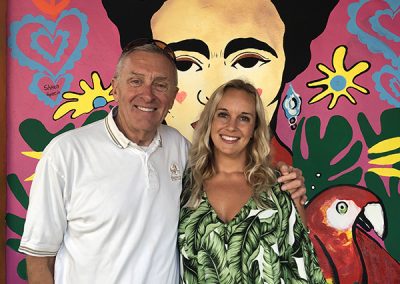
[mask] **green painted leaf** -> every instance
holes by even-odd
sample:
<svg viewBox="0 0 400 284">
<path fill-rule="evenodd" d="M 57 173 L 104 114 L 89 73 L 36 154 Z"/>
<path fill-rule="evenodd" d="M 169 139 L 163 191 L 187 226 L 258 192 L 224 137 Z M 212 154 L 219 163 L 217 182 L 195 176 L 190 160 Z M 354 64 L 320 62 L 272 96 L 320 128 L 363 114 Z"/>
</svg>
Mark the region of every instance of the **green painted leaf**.
<svg viewBox="0 0 400 284">
<path fill-rule="evenodd" d="M 27 275 L 26 260 L 25 258 L 19 262 L 17 268 L 17 273 L 20 278 L 24 280 L 26 280 L 28 279 Z"/>
<path fill-rule="evenodd" d="M 29 201 L 29 197 L 19 179 L 16 174 L 9 174 L 7 177 L 7 182 L 10 189 L 13 194 L 20 204 L 26 209 L 28 208 Z"/>
<path fill-rule="evenodd" d="M 12 249 L 16 252 L 18 252 L 18 249 L 20 245 L 20 239 L 10 238 L 8 239 L 7 240 L 6 245 Z"/>
<path fill-rule="evenodd" d="M 399 191 L 400 181 L 399 177 L 390 177 L 388 187 L 385 184 L 386 177 L 381 177 L 372 172 L 366 172 L 364 177 L 367 188 L 382 200 L 383 205 L 388 222 L 387 227 L 387 235 L 384 240 L 385 246 L 388 252 L 398 261 L 400 261 L 400 248 L 399 244 L 400 236 L 400 223 L 398 219 L 400 203 L 400 195 Z M 377 127 L 375 131 L 364 113 L 360 113 L 358 117 L 358 122 L 366 144 L 370 148 L 379 143 L 386 140 L 400 137 L 400 127 L 394 127 L 400 120 L 400 108 L 394 108 L 383 111 L 380 118 L 380 126 Z M 393 154 L 400 154 L 400 144 L 397 148 L 377 153 L 371 153 L 367 156 L 371 159 L 381 158 Z M 400 162 L 392 164 L 392 168 L 400 170 Z"/>
<path fill-rule="evenodd" d="M 303 118 L 298 125 L 292 146 L 293 154 L 293 164 L 302 170 L 307 190 L 307 195 L 310 200 L 321 191 L 332 186 L 342 184 L 356 184 L 361 180 L 362 170 L 360 167 L 355 167 L 361 153 L 362 145 L 361 141 L 352 142 L 353 136 L 353 131 L 351 126 L 346 119 L 340 116 L 333 116 L 329 121 L 325 130 L 321 128 L 320 119 L 315 116 L 307 119 Z M 308 155 L 306 159 L 303 154 L 301 148 L 301 144 L 306 144 L 308 147 Z M 301 141 L 303 136 L 303 132 L 305 132 L 306 141 Z M 341 156 L 340 160 L 336 157 Z"/>
<path fill-rule="evenodd" d="M 108 114 L 107 112 L 103 110 L 101 110 L 97 111 L 91 112 L 87 119 L 85 121 L 82 125 L 82 126 L 87 125 L 94 122 L 102 119 L 106 117 Z"/>
<path fill-rule="evenodd" d="M 9 228 L 14 232 L 19 235 L 22 236 L 24 228 L 25 220 L 25 219 L 10 213 L 7 213 L 6 216 L 6 223 L 8 227 Z"/>
<path fill-rule="evenodd" d="M 25 142 L 30 146 L 33 151 L 42 152 L 52 139 L 60 134 L 75 128 L 75 126 L 71 123 L 68 124 L 62 128 L 62 129 L 55 133 L 50 133 L 43 124 L 43 123 L 36 119 L 26 119 L 20 124 L 19 129 L 21 135 Z"/>
<path fill-rule="evenodd" d="M 60 130 L 54 133 L 49 132 L 46 127 L 40 120 L 30 118 L 25 120 L 20 124 L 19 129 L 21 135 L 25 142 L 30 146 L 33 151 L 42 152 L 52 139 L 61 134 L 73 129 L 75 129 L 75 124 L 69 123 Z M 86 125 L 99 120 L 107 116 L 107 112 L 103 110 L 92 112 L 85 121 L 82 126 Z"/>
</svg>

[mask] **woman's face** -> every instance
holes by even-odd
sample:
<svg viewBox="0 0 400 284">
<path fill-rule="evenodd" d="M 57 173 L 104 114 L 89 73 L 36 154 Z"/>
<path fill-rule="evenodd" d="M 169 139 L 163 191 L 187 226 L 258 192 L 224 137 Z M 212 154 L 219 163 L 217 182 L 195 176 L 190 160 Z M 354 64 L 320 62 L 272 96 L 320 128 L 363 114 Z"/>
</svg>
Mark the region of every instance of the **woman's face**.
<svg viewBox="0 0 400 284">
<path fill-rule="evenodd" d="M 230 88 L 226 90 L 217 106 L 216 111 L 212 119 L 210 136 L 214 146 L 214 155 L 221 157 L 239 158 L 244 161 L 246 160 L 247 147 L 254 132 L 256 120 L 257 119 L 255 97 L 242 90 Z"/>
<path fill-rule="evenodd" d="M 256 86 L 268 113 L 272 116 L 276 110 L 278 102 L 274 100 L 278 94 L 281 85 L 285 62 L 285 56 L 283 47 L 284 25 L 274 5 L 268 0 L 256 0 L 245 2 L 238 0 L 225 1 L 221 0 L 193 0 L 188 4 L 187 0 L 168 0 L 152 18 L 151 23 L 153 37 L 169 44 L 175 51 L 177 57 L 178 77 L 180 90 L 177 95 L 173 106 L 166 118 L 168 125 L 175 127 L 186 137 L 191 140 L 194 126 L 209 96 L 217 87 L 231 79 L 242 78 L 247 80 Z"/>
</svg>

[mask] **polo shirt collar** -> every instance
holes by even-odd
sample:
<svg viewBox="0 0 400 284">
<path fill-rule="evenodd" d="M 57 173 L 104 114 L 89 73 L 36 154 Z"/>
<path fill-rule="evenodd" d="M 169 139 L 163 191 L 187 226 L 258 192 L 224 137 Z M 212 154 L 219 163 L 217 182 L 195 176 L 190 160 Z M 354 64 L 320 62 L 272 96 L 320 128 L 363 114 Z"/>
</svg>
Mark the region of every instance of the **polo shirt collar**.
<svg viewBox="0 0 400 284">
<path fill-rule="evenodd" d="M 132 146 L 136 148 L 142 148 L 130 140 L 120 131 L 115 122 L 115 118 L 117 114 L 118 110 L 118 106 L 115 106 L 110 112 L 105 119 L 105 124 L 107 131 L 109 134 L 112 140 L 119 148 L 124 149 L 128 147 L 128 146 Z M 153 140 L 149 146 L 148 147 L 149 150 L 154 150 L 158 147 L 162 147 L 162 141 L 161 134 L 160 136 L 158 129 L 157 132 Z"/>
</svg>

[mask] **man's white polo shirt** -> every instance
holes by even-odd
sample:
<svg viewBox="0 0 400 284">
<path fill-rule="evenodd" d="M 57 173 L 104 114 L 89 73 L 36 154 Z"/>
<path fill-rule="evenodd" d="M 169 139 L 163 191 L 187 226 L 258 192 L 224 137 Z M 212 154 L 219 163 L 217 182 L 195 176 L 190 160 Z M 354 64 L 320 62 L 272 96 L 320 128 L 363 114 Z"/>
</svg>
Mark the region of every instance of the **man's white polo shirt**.
<svg viewBox="0 0 400 284">
<path fill-rule="evenodd" d="M 20 252 L 36 256 L 56 256 L 55 273 L 55 283 L 179 283 L 178 253 L 176 247 L 180 197 L 183 171 L 187 160 L 188 141 L 174 129 L 164 125 L 159 126 L 157 135 L 147 149 L 143 149 L 126 138 L 118 129 L 113 118 L 114 109 L 105 119 L 58 136 L 46 148 L 38 165 L 30 193 L 30 202 L 23 236 L 21 241 Z"/>
</svg>

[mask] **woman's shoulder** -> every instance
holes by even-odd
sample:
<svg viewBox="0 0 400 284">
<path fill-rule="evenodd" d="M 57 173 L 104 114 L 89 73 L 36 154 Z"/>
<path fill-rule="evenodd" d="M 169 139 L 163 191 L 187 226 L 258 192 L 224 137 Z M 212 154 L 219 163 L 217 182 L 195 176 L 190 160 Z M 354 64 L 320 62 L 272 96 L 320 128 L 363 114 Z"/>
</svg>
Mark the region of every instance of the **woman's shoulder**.
<svg viewBox="0 0 400 284">
<path fill-rule="evenodd" d="M 260 195 L 260 197 L 263 203 L 267 204 L 274 205 L 273 207 L 278 207 L 282 208 L 283 207 L 287 207 L 291 204 L 292 200 L 290 196 L 290 193 L 281 189 L 281 184 L 277 183 L 275 183 L 269 190 L 263 191 Z"/>
<path fill-rule="evenodd" d="M 290 200 L 290 195 L 287 191 L 283 191 L 281 188 L 281 184 L 279 183 L 275 183 L 266 190 L 262 191 L 261 196 L 264 200 L 265 198 L 273 200 L 275 196 L 283 199 L 289 198 Z"/>
</svg>

